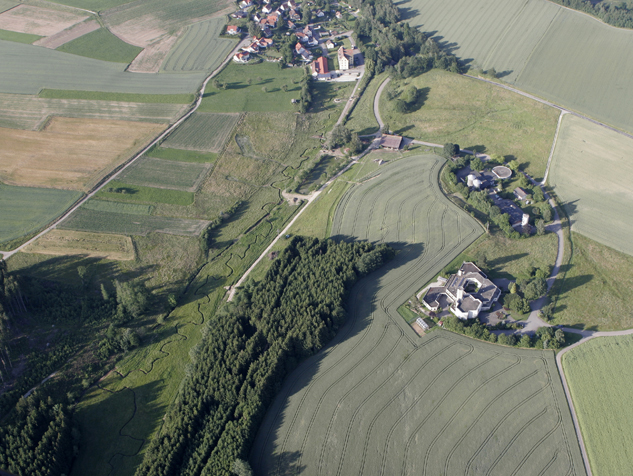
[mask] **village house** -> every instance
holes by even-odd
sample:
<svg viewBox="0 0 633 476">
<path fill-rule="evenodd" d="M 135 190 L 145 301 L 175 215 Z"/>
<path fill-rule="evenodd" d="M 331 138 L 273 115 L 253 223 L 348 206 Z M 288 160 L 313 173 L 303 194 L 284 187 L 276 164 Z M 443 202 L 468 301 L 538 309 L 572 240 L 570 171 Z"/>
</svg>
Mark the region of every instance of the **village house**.
<svg viewBox="0 0 633 476">
<path fill-rule="evenodd" d="M 265 49 L 273 45 L 274 41 L 271 39 L 267 38 L 263 38 L 259 39 L 256 37 L 254 37 L 254 42 L 258 45 L 260 49 Z"/>
<path fill-rule="evenodd" d="M 381 147 L 393 150 L 399 150 L 403 141 L 403 137 L 395 135 L 383 134 L 380 139 L 380 145 Z"/>
<path fill-rule="evenodd" d="M 244 46 L 244 50 L 250 53 L 259 53 L 259 46 L 257 42 L 253 42 L 249 45 L 245 47 Z"/>
<path fill-rule="evenodd" d="M 325 14 L 322 10 L 318 9 L 316 13 L 316 17 L 321 18 L 325 16 Z"/>
<path fill-rule="evenodd" d="M 241 10 L 238 11 L 231 14 L 231 17 L 238 19 L 242 19 L 247 17 L 247 13 L 245 11 Z"/>
<path fill-rule="evenodd" d="M 530 197 L 525 190 L 520 187 L 516 187 L 513 193 L 516 198 L 520 201 L 527 201 Z"/>
<path fill-rule="evenodd" d="M 241 31 L 239 27 L 235 25 L 228 25 L 226 29 L 226 33 L 229 35 L 236 35 L 241 33 Z"/>
<path fill-rule="evenodd" d="M 342 46 L 338 49 L 338 54 L 339 70 L 348 70 L 354 66 L 354 55 L 353 50 L 347 49 Z"/>
<path fill-rule="evenodd" d="M 329 73 L 328 62 L 326 57 L 320 57 L 311 63 L 311 68 L 313 76 L 318 79 L 327 79 L 330 77 Z"/>
<path fill-rule="evenodd" d="M 297 43 L 295 47 L 296 53 L 300 56 L 302 60 L 307 62 L 308 61 L 312 60 L 313 56 L 300 44 L 302 43 Z"/>
<path fill-rule="evenodd" d="M 248 8 L 252 6 L 253 6 L 254 3 L 253 0 L 242 0 L 239 5 L 242 8 Z"/>
<path fill-rule="evenodd" d="M 268 14 L 272 13 L 274 9 L 273 8 L 271 4 L 266 4 L 262 9 L 262 13 L 267 14 Z"/>
<path fill-rule="evenodd" d="M 233 58 L 234 61 L 240 63 L 246 63 L 250 60 L 250 56 L 249 52 L 243 51 L 239 51 L 241 52 L 236 53 Z"/>
<path fill-rule="evenodd" d="M 309 40 L 308 36 L 304 33 L 302 32 L 299 32 L 295 33 L 295 35 L 300 42 L 303 43 L 307 43 Z"/>
<path fill-rule="evenodd" d="M 437 312 L 440 307 L 448 307 L 451 312 L 461 319 L 470 319 L 477 318 L 480 312 L 490 310 L 501 294 L 501 290 L 472 262 L 464 262 L 457 273 L 450 276 L 445 286 L 430 287 L 421 301 L 431 312 Z"/>
<path fill-rule="evenodd" d="M 297 10 L 293 9 L 289 12 L 288 16 L 291 20 L 295 21 L 299 21 L 301 20 L 301 16 L 299 12 Z"/>
<path fill-rule="evenodd" d="M 336 11 L 335 15 L 337 19 L 342 19 L 342 15 L 340 11 Z"/>
<path fill-rule="evenodd" d="M 329 49 L 333 49 L 337 46 L 336 45 L 332 40 L 328 39 L 325 43 L 326 48 Z"/>
</svg>

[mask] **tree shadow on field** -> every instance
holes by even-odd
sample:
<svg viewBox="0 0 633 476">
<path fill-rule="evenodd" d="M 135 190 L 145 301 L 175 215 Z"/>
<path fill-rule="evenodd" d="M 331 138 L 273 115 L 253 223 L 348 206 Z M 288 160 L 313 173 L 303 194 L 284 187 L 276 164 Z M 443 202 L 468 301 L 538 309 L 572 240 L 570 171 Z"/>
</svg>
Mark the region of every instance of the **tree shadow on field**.
<svg viewBox="0 0 633 476">
<path fill-rule="evenodd" d="M 472 146 L 468 146 L 463 148 L 466 150 L 470 150 L 476 152 L 474 153 L 480 154 L 485 153 L 487 149 L 486 146 L 482 145 L 474 145 Z"/>
<path fill-rule="evenodd" d="M 578 208 L 577 204 L 580 200 L 576 200 L 572 201 L 559 203 L 563 208 L 569 219 L 570 227 L 574 225 L 576 221 L 574 217 L 578 212 Z"/>
<path fill-rule="evenodd" d="M 272 467 L 277 469 L 276 475 L 294 475 L 302 473 L 307 467 L 298 463 L 301 457 L 301 453 L 298 451 L 286 451 L 273 455 L 271 463 Z"/>
</svg>

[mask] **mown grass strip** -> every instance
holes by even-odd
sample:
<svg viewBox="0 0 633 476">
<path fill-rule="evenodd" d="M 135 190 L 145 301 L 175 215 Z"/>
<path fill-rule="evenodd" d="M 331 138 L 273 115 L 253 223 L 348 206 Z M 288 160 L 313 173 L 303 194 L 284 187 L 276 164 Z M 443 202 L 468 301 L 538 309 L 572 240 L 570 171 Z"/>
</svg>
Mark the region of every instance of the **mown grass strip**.
<svg viewBox="0 0 633 476">
<path fill-rule="evenodd" d="M 100 212 L 118 213 L 134 215 L 150 215 L 152 211 L 152 207 L 149 205 L 131 204 L 95 199 L 90 199 L 81 207 L 87 210 L 102 211 Z"/>
<path fill-rule="evenodd" d="M 147 94 L 125 93 L 114 92 L 92 91 L 52 89 L 45 89 L 40 90 L 38 97 L 42 98 L 59 99 L 101 100 L 106 101 L 134 102 L 139 103 L 183 104 L 192 103 L 195 97 L 193 94 Z"/>
<path fill-rule="evenodd" d="M 218 154 L 216 153 L 195 151 L 163 147 L 154 147 L 144 155 L 146 156 L 168 160 L 197 163 L 212 163 L 216 161 Z"/>
<path fill-rule="evenodd" d="M 106 200 L 121 202 L 136 202 L 159 203 L 174 205 L 186 206 L 191 205 L 194 201 L 194 193 L 185 191 L 149 187 L 131 184 L 121 181 L 110 181 L 108 186 L 99 191 L 96 197 Z"/>
</svg>

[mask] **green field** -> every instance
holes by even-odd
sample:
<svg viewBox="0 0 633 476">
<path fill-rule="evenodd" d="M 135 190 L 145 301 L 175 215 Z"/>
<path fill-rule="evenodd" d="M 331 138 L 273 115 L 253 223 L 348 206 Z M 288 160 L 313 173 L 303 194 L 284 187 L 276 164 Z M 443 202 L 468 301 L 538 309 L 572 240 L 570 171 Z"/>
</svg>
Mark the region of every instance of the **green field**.
<svg viewBox="0 0 633 476">
<path fill-rule="evenodd" d="M 171 72 L 212 71 L 218 67 L 236 45 L 236 41 L 219 37 L 223 30 L 226 20 L 223 16 L 208 21 L 196 23 L 187 27 L 185 31 L 164 61 L 161 67 L 162 71 Z"/>
<path fill-rule="evenodd" d="M 142 157 L 124 171 L 120 176 L 121 180 L 132 184 L 150 187 L 162 188 L 192 192 L 195 192 L 210 169 L 211 165 L 188 162 L 183 162 L 159 159 L 150 157 Z"/>
<path fill-rule="evenodd" d="M 124 71 L 126 64 L 102 61 L 35 46 L 0 40 L 0 55 L 3 59 L 3 66 L 0 70 L 0 92 L 22 94 L 38 94 L 41 89 L 55 89 L 76 90 L 165 95 L 178 94 L 192 94 L 204 80 L 204 73 L 191 73 L 179 75 L 130 73 Z"/>
<path fill-rule="evenodd" d="M 87 57 L 105 61 L 120 63 L 130 63 L 142 50 L 142 48 L 128 44 L 121 40 L 110 32 L 107 28 L 102 28 L 82 36 L 61 46 L 57 50 L 63 52 Z"/>
<path fill-rule="evenodd" d="M 558 6 L 545 0 L 450 0 L 444 1 L 410 0 L 398 3 L 405 11 L 411 26 L 419 26 L 426 32 L 432 32 L 445 43 L 455 48 L 453 53 L 471 65 L 477 65 L 487 69 L 494 67 L 504 81 L 572 109 L 578 110 L 604 122 L 633 132 L 633 119 L 629 113 L 633 106 L 633 96 L 622 93 L 633 88 L 633 62 L 620 60 L 627 57 L 633 46 L 633 31 L 611 27 L 590 16 Z M 477 31 L 473 32 L 472 25 L 477 25 Z"/>
<path fill-rule="evenodd" d="M 217 154 L 213 153 L 205 153 L 194 151 L 161 147 L 156 147 L 144 154 L 147 156 L 169 160 L 199 163 L 214 163 L 217 159 Z"/>
<path fill-rule="evenodd" d="M 194 101 L 194 94 L 158 94 L 126 93 L 76 90 L 52 89 L 42 89 L 37 96 L 41 98 L 63 99 L 93 100 L 123 102 L 146 103 L 173 104 L 188 104 Z"/>
<path fill-rule="evenodd" d="M 7 94 L 0 94 L 0 127 L 16 128 L 31 130 L 39 130 L 52 115 L 93 119 L 121 120 L 164 123 L 172 123 L 183 114 L 185 106 L 180 104 L 140 103 L 103 100 L 73 99 L 51 99 L 29 95 Z"/>
<path fill-rule="evenodd" d="M 543 177 L 557 126 L 559 111 L 517 94 L 480 81 L 439 70 L 432 71 L 406 81 L 389 83 L 382 95 L 380 104 L 382 120 L 394 131 L 413 138 L 440 144 L 450 142 L 459 144 L 463 148 L 470 149 L 475 148 L 483 152 L 515 157 L 520 162 L 526 165 L 526 171 L 539 180 Z M 413 112 L 402 114 L 396 113 L 394 101 L 388 101 L 388 90 L 398 94 L 405 88 L 407 83 L 415 85 L 420 92 L 420 99 Z"/>
<path fill-rule="evenodd" d="M 10 241 L 38 230 L 59 216 L 73 203 L 83 195 L 77 191 L 10 186 L 0 183 L 0 201 L 1 205 L 0 218 L 0 243 Z"/>
<path fill-rule="evenodd" d="M 196 112 L 179 127 L 176 131 L 169 135 L 163 143 L 165 147 L 177 149 L 193 150 L 203 152 L 219 152 L 222 148 L 235 126 L 239 118 L 238 114 L 216 114 L 200 113 Z"/>
<path fill-rule="evenodd" d="M 6 30 L 0 30 L 0 40 L 12 41 L 21 43 L 30 44 L 36 41 L 42 37 L 38 35 L 28 34 Z M 0 11 L 2 10 L 0 7 Z"/>
<path fill-rule="evenodd" d="M 141 215 L 93 210 L 82 207 L 61 223 L 59 228 L 100 233 L 109 233 L 129 235 L 145 235 L 151 232 L 156 232 L 186 236 L 197 236 L 208 225 L 207 221 L 145 215 Z M 107 202 L 113 207 L 117 205 L 133 205 L 131 204 L 121 204 L 114 202 Z"/>
<path fill-rule="evenodd" d="M 176 190 L 161 188 L 156 188 L 141 186 L 115 180 L 112 180 L 107 186 L 97 193 L 96 197 L 107 200 L 123 202 L 134 202 L 159 203 L 183 206 L 187 206 L 192 204 L 194 200 L 194 193 L 185 191 Z"/>
<path fill-rule="evenodd" d="M 633 440 L 633 411 L 630 404 L 631 396 L 630 382 L 633 377 L 633 372 L 630 362 L 633 357 L 633 336 L 618 336 L 616 337 L 602 337 L 591 340 L 567 352 L 562 359 L 563 367 L 571 393 L 593 475 L 598 476 L 622 476 L 630 474 L 633 460 L 630 450 Z"/>
<path fill-rule="evenodd" d="M 123 4 L 130 3 L 130 0 L 50 0 L 56 3 L 80 8 L 94 11 L 98 12 L 107 10 Z"/>
<path fill-rule="evenodd" d="M 302 68 L 285 68 L 280 70 L 278 64 L 266 62 L 257 64 L 237 64 L 232 62 L 215 78 L 220 84 L 227 83 L 227 90 L 214 88 L 212 80 L 207 86 L 199 112 L 241 112 L 245 111 L 262 112 L 274 112 L 293 111 L 296 107 L 291 103 L 291 99 L 300 99 L 300 87 L 299 82 L 304 74 Z M 288 88 L 287 93 L 282 90 L 284 85 Z M 267 92 L 265 94 L 262 88 L 266 88 Z"/>
<path fill-rule="evenodd" d="M 399 305 L 482 233 L 478 223 L 443 197 L 436 183 L 442 160 L 432 155 L 405 158 L 382 167 L 373 179 L 351 188 L 342 199 L 335 214 L 332 236 L 344 238 L 388 242 L 400 251 L 392 262 L 354 287 L 349 298 L 348 321 L 325 351 L 305 361 L 288 378 L 266 416 L 249 458 L 257 474 L 279 475 L 284 474 L 378 475 L 437 474 L 584 474 L 583 464 L 552 352 L 527 351 L 492 345 L 442 331 L 419 338 L 396 311 Z"/>
<path fill-rule="evenodd" d="M 385 74 L 381 74 L 373 78 L 349 116 L 345 124 L 349 129 L 354 131 L 361 135 L 366 135 L 374 133 L 378 130 L 378 124 L 375 118 L 373 106 L 376 93 L 379 87 L 388 76 Z"/>
<path fill-rule="evenodd" d="M 633 224 L 630 219 L 630 211 L 633 204 L 633 193 L 630 184 L 633 179 L 633 164 L 630 160 L 633 143 L 632 139 L 572 115 L 566 115 L 563 120 L 553 158 L 548 182 L 564 205 L 565 209 L 571 220 L 572 230 L 620 251 L 633 255 L 633 243 L 630 238 L 633 231 Z"/>
<path fill-rule="evenodd" d="M 151 215 L 152 211 L 152 207 L 148 205 L 144 205 L 128 203 L 121 203 L 112 201 L 93 199 L 91 199 L 82 205 L 82 209 L 104 212 L 125 214 L 134 215 Z"/>
</svg>

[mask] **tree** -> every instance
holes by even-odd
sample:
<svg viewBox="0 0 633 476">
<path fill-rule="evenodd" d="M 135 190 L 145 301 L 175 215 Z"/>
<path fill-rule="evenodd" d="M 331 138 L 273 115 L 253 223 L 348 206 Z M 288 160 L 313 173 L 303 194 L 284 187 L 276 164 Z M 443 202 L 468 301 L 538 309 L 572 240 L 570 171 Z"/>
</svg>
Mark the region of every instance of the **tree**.
<svg viewBox="0 0 633 476">
<path fill-rule="evenodd" d="M 519 169 L 519 164 L 517 160 L 515 159 L 512 160 L 508 162 L 508 166 L 512 171 L 516 173 Z"/>
<path fill-rule="evenodd" d="M 249 35 L 253 37 L 257 37 L 257 38 L 261 37 L 262 33 L 261 27 L 255 22 L 249 22 L 248 29 Z"/>
<path fill-rule="evenodd" d="M 529 336 L 530 335 L 524 334 L 519 341 L 518 346 L 520 347 L 529 348 L 531 345 L 531 340 Z"/>
<path fill-rule="evenodd" d="M 358 154 L 362 149 L 363 145 L 357 133 L 353 133 L 351 140 L 349 142 L 349 146 L 352 153 L 353 154 Z"/>
<path fill-rule="evenodd" d="M 419 95 L 419 92 L 417 88 L 412 84 L 408 86 L 407 87 L 404 92 L 403 97 L 409 107 L 409 108 L 414 104 L 416 103 Z"/>
<path fill-rule="evenodd" d="M 456 156 L 459 154 L 460 148 L 458 144 L 449 143 L 445 143 L 443 147 L 443 154 L 445 158 L 451 158 Z"/>
<path fill-rule="evenodd" d="M 545 221 L 542 219 L 538 219 L 540 220 L 536 220 L 536 223 L 537 235 L 541 236 L 545 234 L 546 231 L 545 226 Z"/>
<path fill-rule="evenodd" d="M 408 111 L 407 103 L 404 100 L 400 99 L 396 99 L 395 102 L 395 111 L 401 114 L 406 114 Z"/>
<path fill-rule="evenodd" d="M 516 282 L 511 282 L 509 286 L 509 292 L 512 294 L 517 294 L 517 286 Z"/>
<path fill-rule="evenodd" d="M 148 302 L 148 291 L 144 284 L 129 281 L 127 282 L 120 282 L 117 280 L 114 281 L 116 291 L 117 307 L 117 314 L 121 317 L 125 317 L 129 316 L 134 318 L 140 316 L 146 309 Z"/>
<path fill-rule="evenodd" d="M 552 220 L 553 215 L 551 206 L 546 202 L 545 202 L 540 205 L 541 214 L 546 223 Z"/>
<path fill-rule="evenodd" d="M 248 462 L 238 458 L 234 462 L 232 467 L 232 471 L 235 475 L 240 476 L 253 476 L 253 472 Z"/>
<path fill-rule="evenodd" d="M 484 168 L 484 164 L 480 158 L 476 156 L 470 160 L 470 165 L 471 169 L 476 171 L 480 171 Z"/>
<path fill-rule="evenodd" d="M 547 293 L 547 281 L 543 278 L 535 278 L 528 283 L 525 287 L 525 289 L 523 292 L 525 299 L 530 301 L 534 300 Z"/>
<path fill-rule="evenodd" d="M 533 200 L 536 202 L 541 202 L 545 199 L 544 194 L 540 186 L 535 186 L 532 195 Z"/>
<path fill-rule="evenodd" d="M 388 124 L 386 123 L 384 123 L 382 128 L 381 131 L 384 134 L 389 134 L 390 129 Z"/>
<path fill-rule="evenodd" d="M 337 124 L 333 129 L 330 134 L 330 139 L 329 143 L 330 148 L 336 148 L 344 145 L 348 143 L 352 139 L 351 131 L 341 124 Z"/>
<path fill-rule="evenodd" d="M 526 176 L 522 174 L 521 174 L 519 178 L 518 184 L 519 186 L 520 187 L 524 189 L 529 187 L 529 182 Z"/>
</svg>

